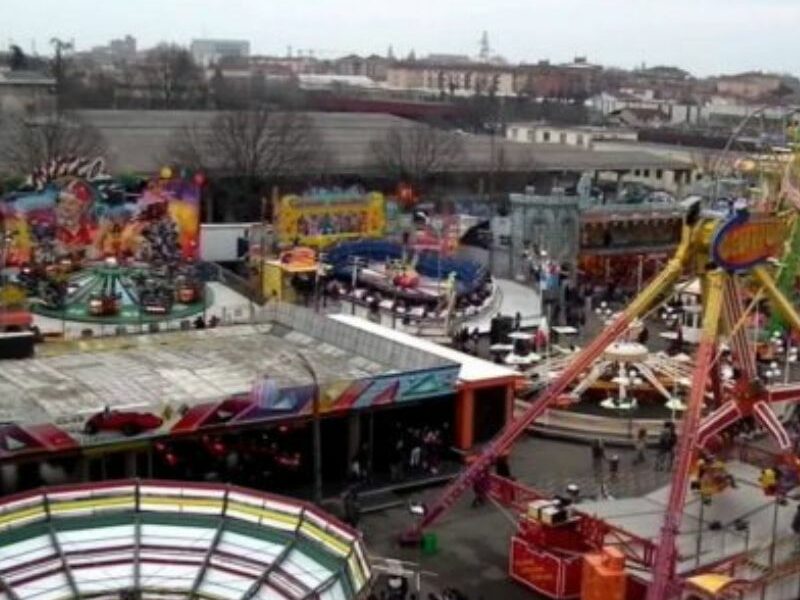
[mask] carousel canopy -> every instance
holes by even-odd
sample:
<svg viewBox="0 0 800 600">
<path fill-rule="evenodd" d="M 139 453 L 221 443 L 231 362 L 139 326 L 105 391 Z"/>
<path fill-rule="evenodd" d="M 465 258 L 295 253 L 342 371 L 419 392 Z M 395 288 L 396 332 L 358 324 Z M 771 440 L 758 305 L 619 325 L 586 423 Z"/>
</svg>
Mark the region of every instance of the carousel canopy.
<svg viewBox="0 0 800 600">
<path fill-rule="evenodd" d="M 149 481 L 121 482 L 40 490 L 4 499 L 0 506 L 0 600 L 117 599 L 124 597 L 170 599 L 202 598 L 212 600 L 298 600 L 305 597 L 321 600 L 347 600 L 358 597 L 367 586 L 372 575 L 358 534 L 311 505 L 238 487 Z"/>
</svg>

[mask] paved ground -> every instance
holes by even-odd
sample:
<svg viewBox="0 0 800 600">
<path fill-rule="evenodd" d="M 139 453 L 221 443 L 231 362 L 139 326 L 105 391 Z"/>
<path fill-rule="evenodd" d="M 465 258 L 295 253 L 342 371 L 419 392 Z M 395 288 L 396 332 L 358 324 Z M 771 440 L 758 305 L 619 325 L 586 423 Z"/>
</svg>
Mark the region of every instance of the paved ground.
<svg viewBox="0 0 800 600">
<path fill-rule="evenodd" d="M 369 550 L 376 555 L 397 558 L 419 563 L 423 569 L 439 575 L 428 579 L 423 596 L 431 589 L 453 586 L 468 592 L 473 600 L 480 598 L 511 600 L 536 598 L 531 592 L 510 580 L 507 574 L 508 544 L 515 527 L 515 517 L 490 504 L 476 509 L 470 507 L 472 495 L 467 492 L 456 507 L 449 511 L 433 529 L 438 534 L 439 552 L 433 556 L 424 556 L 419 549 L 399 548 L 395 542 L 397 534 L 414 521 L 405 507 L 389 510 L 365 516 L 361 522 Z M 577 482 L 587 494 L 594 495 L 598 488 L 593 475 L 588 446 L 535 438 L 525 438 L 516 444 L 511 459 L 512 474 L 521 481 L 554 493 L 563 491 L 568 483 Z M 609 490 L 614 497 L 627 497 L 651 492 L 667 482 L 667 473 L 653 471 L 652 455 L 647 464 L 633 467 L 631 450 L 614 450 L 622 460 L 618 481 L 608 483 Z M 407 500 L 432 501 L 441 488 L 435 488 L 420 494 L 406 496 Z"/>
<path fill-rule="evenodd" d="M 501 297 L 498 307 L 478 317 L 467 319 L 464 325 L 471 330 L 477 327 L 481 334 L 489 334 L 492 320 L 498 314 L 514 317 L 519 312 L 522 318 L 521 322 L 523 328 L 533 327 L 538 325 L 541 319 L 541 299 L 539 294 L 533 287 L 515 281 L 497 278 L 496 283 Z"/>
</svg>

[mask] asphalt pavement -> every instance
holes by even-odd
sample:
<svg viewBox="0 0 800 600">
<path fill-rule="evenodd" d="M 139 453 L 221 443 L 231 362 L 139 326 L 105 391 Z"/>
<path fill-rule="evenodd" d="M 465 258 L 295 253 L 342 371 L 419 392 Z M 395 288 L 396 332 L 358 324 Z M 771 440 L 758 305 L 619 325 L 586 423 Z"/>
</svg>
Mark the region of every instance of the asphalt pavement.
<svg viewBox="0 0 800 600">
<path fill-rule="evenodd" d="M 468 492 L 430 529 L 437 534 L 439 550 L 435 555 L 426 555 L 418 548 L 401 548 L 397 543 L 397 536 L 415 521 L 406 506 L 394 508 L 364 516 L 360 524 L 369 550 L 376 556 L 397 558 L 418 564 L 420 569 L 436 575 L 423 577 L 422 599 L 430 592 L 453 586 L 468 594 L 471 600 L 489 599 L 516 600 L 538 598 L 531 591 L 512 581 L 508 575 L 508 549 L 511 537 L 516 527 L 516 515 L 491 503 L 478 508 L 471 508 L 472 494 Z M 515 444 L 510 461 L 512 475 L 525 484 L 553 493 L 561 493 L 569 483 L 577 483 L 585 495 L 593 496 L 599 492 L 599 481 L 594 477 L 589 446 L 561 441 L 527 437 Z M 606 468 L 603 477 L 610 494 L 616 498 L 630 497 L 650 492 L 668 482 L 668 473 L 654 471 L 655 453 L 651 450 L 646 464 L 632 465 L 633 450 L 612 448 L 607 455 L 619 455 L 620 465 L 618 476 L 613 479 Z M 403 497 L 408 501 L 432 502 L 443 488 L 439 487 Z"/>
</svg>

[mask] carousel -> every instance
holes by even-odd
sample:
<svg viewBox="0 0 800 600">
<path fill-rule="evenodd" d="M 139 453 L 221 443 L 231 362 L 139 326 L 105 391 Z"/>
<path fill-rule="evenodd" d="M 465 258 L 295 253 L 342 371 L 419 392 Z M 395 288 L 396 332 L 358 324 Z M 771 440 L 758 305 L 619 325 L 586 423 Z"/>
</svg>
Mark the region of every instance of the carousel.
<svg viewBox="0 0 800 600">
<path fill-rule="evenodd" d="M 120 325 L 148 323 L 168 319 L 185 319 L 204 311 L 211 299 L 195 269 L 189 265 L 156 267 L 142 263 L 120 263 L 114 258 L 108 258 L 101 262 L 88 265 L 84 268 L 69 274 L 49 274 L 29 283 L 29 289 L 36 296 L 31 303 L 32 311 L 41 316 L 62 320 Z"/>
</svg>

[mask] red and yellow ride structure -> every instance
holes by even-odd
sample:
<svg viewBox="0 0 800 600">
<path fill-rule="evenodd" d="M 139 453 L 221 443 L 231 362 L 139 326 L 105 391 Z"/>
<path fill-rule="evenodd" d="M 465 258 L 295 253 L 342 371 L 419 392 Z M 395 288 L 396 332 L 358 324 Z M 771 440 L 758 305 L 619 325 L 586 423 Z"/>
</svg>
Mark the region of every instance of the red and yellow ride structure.
<svg viewBox="0 0 800 600">
<path fill-rule="evenodd" d="M 742 419 L 752 417 L 773 437 L 779 450 L 779 463 L 796 470 L 798 463 L 791 450 L 791 439 L 770 406 L 775 402 L 800 401 L 800 384 L 769 385 L 759 379 L 754 347 L 748 338 L 746 326 L 748 315 L 763 298 L 794 332 L 800 332 L 800 316 L 776 282 L 771 260 L 782 257 L 790 241 L 795 212 L 774 209 L 754 213 L 747 209 L 731 209 L 725 212 L 703 211 L 698 203 L 689 208 L 682 230 L 680 246 L 664 268 L 645 288 L 591 343 L 587 344 L 515 420 L 510 423 L 430 505 L 424 517 L 401 536 L 404 542 L 413 542 L 480 479 L 486 477 L 494 465 L 547 409 L 555 406 L 571 385 L 588 371 L 608 347 L 624 336 L 636 319 L 642 319 L 671 296 L 678 281 L 686 276 L 701 278 L 703 326 L 695 356 L 686 410 L 681 422 L 668 500 L 657 545 L 628 535 L 623 545 L 627 559 L 650 571 L 646 589 L 629 589 L 624 597 L 666 600 L 681 597 L 687 584 L 676 568 L 679 561 L 676 543 L 688 490 L 708 449 L 717 446 L 722 433 Z M 580 579 L 581 570 L 575 566 L 575 556 L 602 555 L 607 536 L 617 532 L 608 524 L 573 511 L 571 535 L 549 532 L 547 524 L 526 517 L 528 500 L 537 495 L 521 486 L 493 478 L 498 500 L 516 507 L 523 516 L 512 542 L 511 562 L 524 558 L 527 572 L 545 579 L 541 566 L 551 563 L 550 589 L 541 584 L 530 586 L 552 598 L 578 598 L 576 589 L 558 588 L 567 572 Z M 725 471 L 714 461 L 703 468 L 709 496 L 728 486 Z M 736 374 L 734 382 L 722 382 L 719 368 L 723 342 L 727 342 Z M 522 543 L 528 548 L 527 555 L 519 549 Z"/>
</svg>

